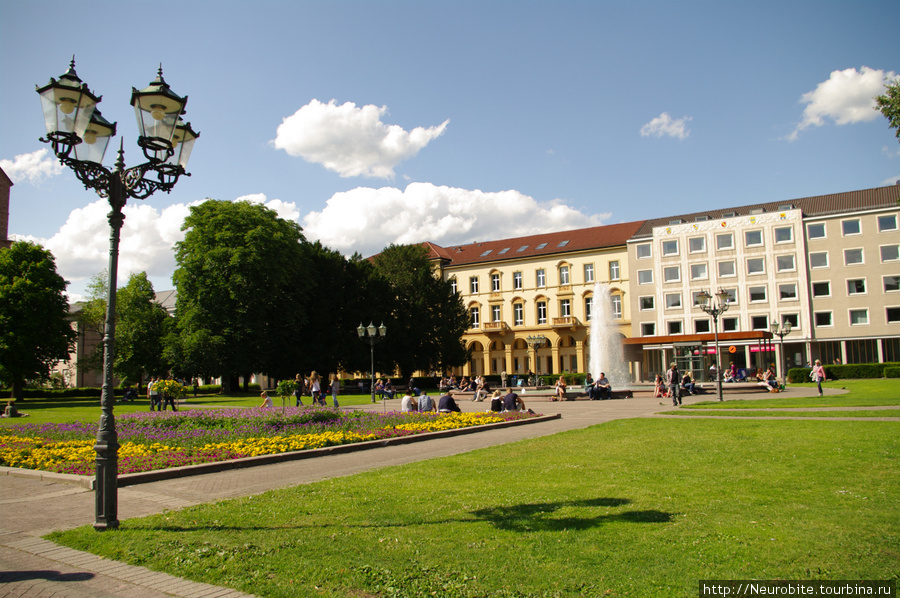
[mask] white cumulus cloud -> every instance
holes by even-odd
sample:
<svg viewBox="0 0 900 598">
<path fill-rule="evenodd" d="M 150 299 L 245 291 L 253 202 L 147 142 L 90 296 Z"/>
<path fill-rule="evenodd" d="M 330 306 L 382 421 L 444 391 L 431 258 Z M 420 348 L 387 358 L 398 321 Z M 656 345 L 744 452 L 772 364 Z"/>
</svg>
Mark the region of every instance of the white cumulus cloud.
<svg viewBox="0 0 900 598">
<path fill-rule="evenodd" d="M 559 201 L 541 203 L 517 191 L 488 192 L 433 185 L 429 183 L 412 183 L 404 189 L 389 187 L 378 188 L 362 187 L 335 194 L 327 202 L 323 210 L 308 213 L 301 222 L 307 239 L 321 241 L 324 245 L 348 255 L 358 252 L 364 256 L 376 254 L 391 243 L 404 244 L 430 241 L 443 246 L 537 234 L 542 232 L 572 229 L 600 225 L 610 214 L 588 215 Z"/>
<path fill-rule="evenodd" d="M 640 133 L 642 137 L 647 137 L 654 136 L 659 138 L 665 136 L 674 137 L 680 139 L 685 139 L 690 135 L 690 131 L 687 127 L 687 123 L 693 119 L 687 116 L 678 119 L 672 119 L 668 112 L 664 112 L 641 127 Z"/>
<path fill-rule="evenodd" d="M 444 132 L 449 122 L 445 121 L 440 125 L 427 128 L 417 127 L 408 132 L 398 125 L 389 125 L 382 122 L 382 116 L 386 114 L 388 108 L 369 105 L 359 107 L 350 102 L 338 105 L 334 99 L 326 104 L 314 99 L 290 116 L 283 119 L 272 142 L 276 148 L 285 150 L 290 156 L 301 157 L 309 162 L 320 164 L 343 177 L 359 176 L 389 179 L 394 177 L 394 168 L 401 162 L 415 156 L 419 151 Z"/>
<path fill-rule="evenodd" d="M 58 175 L 62 172 L 63 167 L 55 157 L 49 156 L 46 147 L 30 153 L 17 155 L 13 160 L 0 159 L 0 166 L 13 182 L 18 183 L 26 179 L 33 184 L 39 184 L 43 179 Z"/>
<path fill-rule="evenodd" d="M 787 136 L 787 140 L 796 140 L 800 132 L 810 127 L 823 126 L 828 118 L 838 125 L 850 124 L 875 120 L 881 115 L 875 108 L 875 97 L 884 93 L 885 80 L 897 80 L 897 75 L 891 71 L 887 72 L 863 66 L 858 72 L 855 68 L 833 71 L 828 80 L 818 84 L 815 90 L 803 94 L 800 102 L 806 104 L 801 121 L 792 133 Z"/>
<path fill-rule="evenodd" d="M 124 207 L 125 220 L 120 236 L 118 280 L 121 287 L 132 273 L 146 271 L 156 291 L 173 288 L 171 278 L 175 268 L 174 245 L 185 237 L 181 227 L 191 207 L 206 200 L 187 203 L 178 203 L 159 209 L 147 203 L 132 203 Z M 39 243 L 52 252 L 56 259 L 57 270 L 62 277 L 71 283 L 67 290 L 71 301 L 83 298 L 86 286 L 92 277 L 108 267 L 109 246 L 108 201 L 100 199 L 84 207 L 74 209 L 58 232 L 49 238 L 43 239 L 29 236 L 15 235 L 16 240 L 29 240 Z M 275 210 L 281 217 L 297 221 L 300 213 L 295 204 L 276 200 L 269 201 L 262 193 L 235 199 L 253 201 Z"/>
</svg>

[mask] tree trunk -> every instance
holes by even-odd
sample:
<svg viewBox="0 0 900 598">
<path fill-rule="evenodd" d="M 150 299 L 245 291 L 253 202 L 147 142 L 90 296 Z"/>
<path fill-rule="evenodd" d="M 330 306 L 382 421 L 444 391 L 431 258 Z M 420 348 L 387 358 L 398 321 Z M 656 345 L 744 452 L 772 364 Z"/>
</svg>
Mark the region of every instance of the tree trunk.
<svg viewBox="0 0 900 598">
<path fill-rule="evenodd" d="M 15 379 L 12 385 L 11 398 L 15 399 L 18 403 L 24 401 L 24 380 L 20 379 Z"/>
</svg>

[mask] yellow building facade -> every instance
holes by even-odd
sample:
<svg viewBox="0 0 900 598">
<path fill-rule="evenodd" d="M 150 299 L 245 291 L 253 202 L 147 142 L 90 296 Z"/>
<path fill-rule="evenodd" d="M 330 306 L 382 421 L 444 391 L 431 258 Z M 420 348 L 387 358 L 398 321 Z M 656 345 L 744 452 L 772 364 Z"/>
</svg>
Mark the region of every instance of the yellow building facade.
<svg viewBox="0 0 900 598">
<path fill-rule="evenodd" d="M 586 372 L 589 358 L 588 340 L 594 296 L 598 284 L 607 285 L 610 295 L 608 308 L 623 339 L 631 334 L 631 309 L 627 297 L 629 269 L 626 242 L 642 225 L 641 221 L 629 223 L 520 237 L 444 248 L 431 243 L 427 244 L 439 275 L 453 284 L 469 314 L 470 325 L 462 340 L 471 353 L 470 362 L 452 372 L 457 375 L 500 375 L 505 371 L 510 379 L 535 373 L 546 378 L 564 372 Z"/>
</svg>

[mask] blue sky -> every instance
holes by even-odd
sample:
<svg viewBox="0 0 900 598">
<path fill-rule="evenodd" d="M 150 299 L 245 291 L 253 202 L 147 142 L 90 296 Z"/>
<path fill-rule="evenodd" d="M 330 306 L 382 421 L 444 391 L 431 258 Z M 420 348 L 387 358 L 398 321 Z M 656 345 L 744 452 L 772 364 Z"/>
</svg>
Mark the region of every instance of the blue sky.
<svg viewBox="0 0 900 598">
<path fill-rule="evenodd" d="M 189 97 L 186 117 L 200 133 L 188 171 L 173 192 L 130 203 L 123 232 L 120 281 L 131 271 L 147 270 L 157 290 L 171 288 L 172 250 L 188 206 L 206 198 L 260 201 L 302 225 L 307 236 L 345 253 L 371 255 L 390 243 L 428 240 L 445 245 L 641 219 L 697 210 L 875 187 L 900 179 L 900 147 L 886 120 L 868 106 L 885 77 L 900 74 L 900 2 L 892 1 L 663 2 L 471 1 L 157 1 L 152 7 L 133 1 L 65 3 L 0 0 L 0 164 L 13 178 L 10 236 L 38 240 L 52 249 L 75 298 L 89 278 L 106 267 L 108 233 L 105 202 L 81 186 L 71 171 L 57 167 L 38 138 L 45 133 L 35 86 L 64 73 L 74 53 L 78 75 L 102 98 L 103 116 L 118 122 L 129 167 L 140 162 L 130 87 L 145 88 L 161 63 L 171 89 Z"/>
</svg>

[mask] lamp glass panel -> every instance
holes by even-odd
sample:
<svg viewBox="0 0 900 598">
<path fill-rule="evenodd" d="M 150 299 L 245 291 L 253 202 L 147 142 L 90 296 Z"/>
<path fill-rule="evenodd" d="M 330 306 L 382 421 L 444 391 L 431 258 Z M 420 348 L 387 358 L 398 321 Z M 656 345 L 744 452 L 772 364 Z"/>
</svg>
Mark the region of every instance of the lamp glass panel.
<svg viewBox="0 0 900 598">
<path fill-rule="evenodd" d="M 58 133 L 73 133 L 82 137 L 90 121 L 97 103 L 91 95 L 84 93 L 81 89 L 57 85 L 52 85 L 43 89 L 40 93 L 45 120 L 45 124 L 48 134 Z"/>
</svg>

